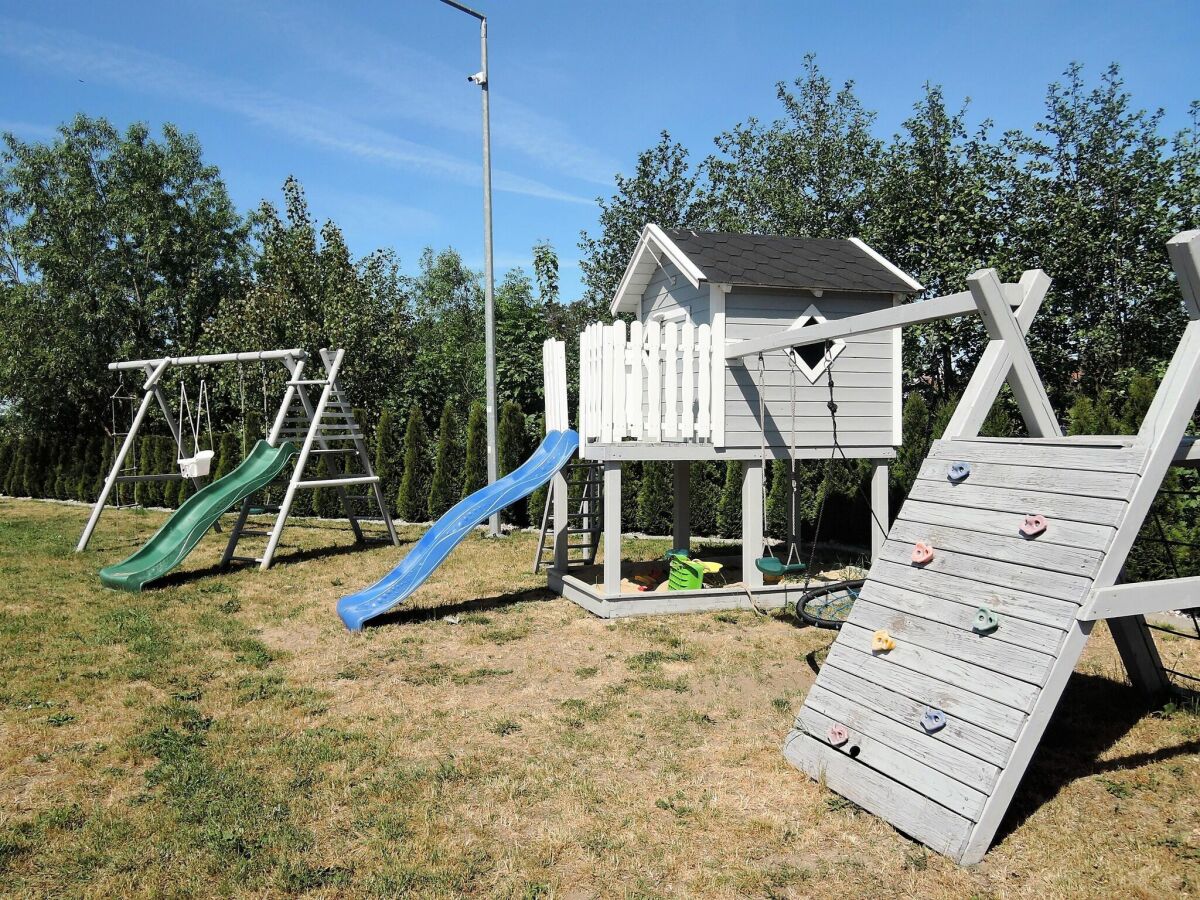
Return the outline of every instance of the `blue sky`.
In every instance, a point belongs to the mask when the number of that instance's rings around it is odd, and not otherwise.
[[[630,170],[636,155],[667,128],[700,158],[714,135],[751,115],[775,118],[774,83],[793,78],[810,50],[836,84],[850,77],[885,137],[907,116],[925,81],[943,84],[952,102],[970,96],[973,120],[989,116],[1000,127],[1031,127],[1040,115],[1046,87],[1073,59],[1084,63],[1092,77],[1117,60],[1138,105],[1165,108],[1168,133],[1184,125],[1188,102],[1200,96],[1196,71],[1200,2],[960,2],[831,3],[706,0],[691,2],[478,0],[490,19],[496,270],[527,264],[533,242],[548,238],[560,252],[565,297],[578,292],[578,233],[596,223],[595,197],[611,193],[613,172]],[[172,122],[199,136],[208,160],[219,166],[238,206],[249,210],[264,197],[279,200],[279,186],[290,173],[305,185],[314,214],[340,223],[356,253],[393,246],[411,272],[422,247],[452,245],[475,267],[482,266],[479,91],[464,78],[479,67],[476,21],[433,0],[343,0],[339,3],[205,0],[16,3],[0,0],[0,127],[27,139],[47,139],[56,124],[81,111],[125,124]]]

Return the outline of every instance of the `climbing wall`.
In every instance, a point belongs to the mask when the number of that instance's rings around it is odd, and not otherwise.
[[[1031,712],[1053,707],[1059,697],[1041,697],[1043,690],[1060,693],[1066,677],[1049,677],[1073,666],[1084,641],[1065,639],[1081,626],[1075,620],[1138,480],[1143,453],[1129,440],[1056,439],[936,441],[848,619],[837,637],[785,743],[785,755],[795,766],[927,846],[964,863],[977,860],[993,837],[1012,790],[997,792],[1002,773],[1019,779],[1045,723],[1031,720]]]

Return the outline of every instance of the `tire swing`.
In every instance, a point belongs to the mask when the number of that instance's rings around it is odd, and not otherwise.
[[[825,345],[825,358],[829,398],[826,405],[829,410],[833,446],[827,462],[823,479],[809,562],[809,572],[805,580],[802,594],[795,605],[796,613],[803,622],[821,628],[840,629],[848,617],[866,579],[854,579],[828,584],[823,584],[810,589],[811,571],[822,521],[825,503],[832,478],[832,470],[836,453],[840,451],[838,439],[836,414],[838,409],[834,395],[835,384],[833,377],[829,341]]]

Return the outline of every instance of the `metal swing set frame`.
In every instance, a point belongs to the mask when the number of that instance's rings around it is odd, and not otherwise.
[[[131,474],[125,464],[148,413],[157,402],[179,447],[183,447],[180,426],[161,383],[169,368],[224,364],[279,361],[287,372],[286,388],[266,440],[272,447],[289,440],[301,443],[283,498],[276,509],[266,508],[277,516],[269,532],[246,529],[247,519],[254,508],[248,496],[242,503],[221,560],[222,569],[235,560],[255,563],[262,569],[270,568],[298,489],[332,488],[337,493],[357,542],[366,542],[362,522],[381,522],[385,527],[384,539],[395,546],[399,543],[378,477],[373,470],[364,435],[338,380],[345,350],[319,350],[324,377],[303,378],[309,355],[300,348],[119,361],[107,364],[110,371],[145,373],[141,398],[79,540],[75,552],[86,549],[110,496],[120,483],[184,478],[183,473]],[[304,478],[305,468],[315,455],[334,454],[348,457],[359,471],[334,477]],[[239,557],[234,554],[241,537],[264,536],[269,539],[261,557]],[[355,497],[346,491],[350,486],[367,488],[367,494]],[[369,503],[367,513],[354,510],[355,501]],[[189,478],[195,487],[200,488],[199,478]]]

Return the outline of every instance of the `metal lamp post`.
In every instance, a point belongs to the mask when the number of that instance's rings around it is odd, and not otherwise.
[[[498,476],[497,453],[497,427],[495,349],[494,282],[492,235],[492,201],[490,145],[489,87],[487,47],[487,17],[481,13],[453,0],[441,0],[445,4],[480,20],[481,70],[467,79],[481,88],[482,108],[482,140],[485,282],[485,321],[487,468],[488,484],[494,483]],[[489,534],[496,537],[500,534],[499,513],[489,518]]]

